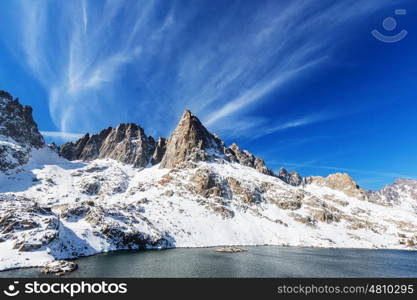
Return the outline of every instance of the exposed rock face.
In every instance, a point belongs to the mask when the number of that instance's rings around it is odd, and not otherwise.
[[[50,243],[57,237],[59,224],[58,219],[52,213],[50,208],[39,206],[36,202],[29,199],[11,194],[6,196],[0,195],[0,241],[9,240],[14,240],[13,248],[23,252],[32,251]]]
[[[313,176],[305,178],[306,184],[315,184],[319,186],[326,187],[332,189],[341,191],[350,197],[354,197],[361,200],[367,200],[368,198],[366,191],[359,187],[348,174],[344,173],[338,173],[330,175],[325,178],[318,176]]]
[[[198,162],[199,161],[207,161],[215,159],[222,159],[228,161],[235,162],[255,169],[264,174],[273,175],[273,172],[266,167],[263,160],[254,156],[253,154],[246,150],[240,150],[236,144],[232,144],[229,148],[226,148],[223,141],[216,135],[209,132],[203,125],[198,118],[189,111],[185,110],[176,129],[167,142],[166,151],[161,163],[161,168],[173,168],[183,162],[190,161]]]
[[[100,151],[103,144],[104,144],[105,140],[113,129],[112,128],[108,128],[103,130],[98,134],[92,135],[88,137],[87,141],[85,137],[86,142],[82,149],[79,150],[81,150],[79,158],[76,158],[81,160],[88,161],[93,160],[99,158],[99,157],[101,153]]]
[[[62,156],[69,160],[75,160],[80,159],[80,158],[85,146],[89,140],[91,135],[87,134],[86,133],[83,137],[74,143],[73,142],[69,142],[62,145],[58,148],[58,153]]]
[[[32,148],[40,148],[44,146],[44,140],[42,136],[39,132],[37,126],[32,117],[32,108],[29,106],[23,106],[20,104],[18,99],[13,100],[13,97],[8,93],[0,90],[0,171],[4,171],[18,167],[28,162],[30,153]]]
[[[398,179],[392,184],[384,186],[381,190],[377,191],[369,191],[368,193],[370,201],[382,204],[389,205],[394,205],[399,203],[400,199],[407,198],[414,200],[416,204],[415,206],[417,210],[417,181],[415,180],[402,179]]]
[[[13,100],[12,96],[4,91],[0,91],[0,135],[2,135],[11,138],[21,145],[31,146],[37,148],[44,146],[44,140],[38,129],[37,125],[34,121],[32,115],[32,108],[29,106],[23,106],[20,104],[18,99]]]
[[[165,154],[161,162],[161,168],[174,168],[179,164],[186,161],[204,161],[212,158],[223,157],[224,149],[223,143],[221,141],[218,137],[208,132],[197,117],[192,114],[188,109],[183,114],[177,127],[167,142]]]
[[[251,167],[255,166],[254,165],[255,158],[254,155],[246,150],[240,150],[238,146],[234,142],[228,149],[228,156],[232,162],[233,161],[234,161],[239,163],[245,166]]]
[[[12,142],[9,142],[8,139],[2,139],[0,142],[0,171],[6,171],[10,169],[13,169],[20,166],[25,164],[28,162],[29,158],[30,149],[21,146]]]
[[[290,174],[285,168],[281,168],[279,171],[278,178],[289,184],[294,186],[298,186],[302,184],[303,183],[303,179],[298,172],[294,171],[293,170]]]
[[[226,154],[230,161],[235,162],[237,162],[245,166],[251,167],[254,168],[260,172],[267,175],[273,175],[273,172],[266,167],[264,162],[261,158],[256,158],[253,154],[246,150],[240,150],[238,146],[234,143],[227,149],[226,150]]]
[[[121,124],[116,128],[108,128],[94,135],[85,134],[79,141],[66,143],[59,147],[59,154],[67,159],[89,161],[100,158],[109,158],[141,168],[145,167],[149,164],[154,165],[160,163],[160,168],[174,168],[185,162],[192,162],[216,160],[232,161],[255,169],[266,175],[273,175],[272,171],[267,168],[264,161],[246,150],[240,150],[236,143],[226,149],[223,141],[217,136],[208,131],[197,117],[192,114],[189,110],[185,110],[178,125],[169,139],[160,137],[157,142],[150,136],[146,136],[143,129],[135,124]]]
[[[150,160],[155,148],[155,142],[153,138],[146,136],[143,129],[134,124],[121,124],[116,129],[111,131],[102,146],[100,150],[99,158],[111,158],[127,164],[132,164],[136,167],[146,167]]]
[[[140,249],[171,248],[174,242],[170,236],[165,233],[158,230],[142,215],[143,210],[139,207],[140,203],[128,205],[123,207],[114,207],[102,206],[93,202],[87,202],[73,205],[63,209],[60,216],[66,220],[76,220],[83,218],[91,227],[95,236],[99,236],[119,249]]]
[[[191,178],[190,180],[193,185],[190,189],[194,191],[198,194],[205,197],[216,196],[221,197],[226,194],[224,187],[224,183],[220,180],[212,173],[205,169],[197,171]]]
[[[267,175],[273,175],[275,174],[271,170],[267,168],[263,159],[257,157],[254,162],[254,168],[260,172]]]
[[[90,161],[96,159],[110,158],[127,164],[131,164],[137,167],[146,167],[150,161],[155,149],[155,142],[153,138],[145,134],[144,130],[135,124],[130,123],[128,124],[121,124],[116,128],[108,128],[95,135],[90,136],[88,133],[75,143],[70,142],[61,146],[59,150],[60,155],[70,160],[79,160]],[[161,148],[157,149],[160,153]]]

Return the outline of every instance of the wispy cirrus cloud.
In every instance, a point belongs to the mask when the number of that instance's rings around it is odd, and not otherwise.
[[[324,110],[313,113],[279,121],[272,121],[265,118],[241,116],[232,119],[231,123],[230,119],[225,122],[219,121],[217,125],[213,127],[228,137],[243,137],[251,140],[260,138],[277,132],[286,130],[310,125],[329,121],[349,116],[355,114],[363,112],[365,110],[355,109],[340,111],[328,111]],[[227,122],[234,124],[232,128],[227,127]],[[279,115],[278,119],[286,118]],[[223,131],[222,128],[227,128],[228,131]]]
[[[94,130],[120,122],[138,122],[155,134],[167,134],[184,108],[192,109],[212,128],[218,128],[221,123],[249,115],[254,124],[267,123],[270,127],[271,120],[259,118],[251,114],[251,110],[261,105],[279,105],[279,99],[265,100],[269,94],[314,71],[330,60],[339,36],[351,29],[351,24],[386,5],[378,0],[312,1],[266,1],[257,5],[248,1],[225,1],[212,5],[211,1],[188,2],[184,1],[121,1],[109,0],[97,1],[75,0],[71,1],[15,1],[10,19],[18,29],[16,33],[23,64],[43,84],[49,95],[49,108],[51,116],[58,129],[63,132],[81,132]],[[327,119],[322,117],[307,117],[275,125],[262,134],[292,127],[306,125]],[[240,135],[239,129],[229,127],[229,134]]]
[[[20,28],[22,37],[21,48],[25,54],[28,67],[49,91],[49,107],[52,118],[60,130],[65,131],[79,127],[88,126],[89,117],[94,117],[94,110],[100,111],[100,105],[106,105],[99,98],[114,86],[114,82],[122,68],[133,61],[140,53],[140,48],[119,38],[124,33],[118,33],[113,30],[114,20],[122,8],[118,1],[106,1],[99,7],[90,7],[90,2],[81,0],[62,2],[59,8],[47,1],[19,2],[18,13],[25,21]],[[109,48],[109,43],[117,45]]]
[[[222,107],[209,114],[205,123],[210,126],[219,120],[228,116],[248,106],[257,101],[292,78],[293,78],[304,70],[311,68],[314,66],[319,64],[319,61],[313,61],[308,64],[304,65],[297,69],[289,71],[284,71],[278,76],[276,78],[266,82],[262,82],[259,84],[255,84],[252,88],[245,91],[235,99],[226,104]]]

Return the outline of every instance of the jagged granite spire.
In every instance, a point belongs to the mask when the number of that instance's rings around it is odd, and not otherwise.
[[[298,172],[294,171],[293,170],[290,174],[285,168],[280,168],[278,175],[278,178],[289,184],[294,186],[298,186],[302,184],[303,183],[303,179]]]
[[[155,148],[155,142],[152,136],[147,136],[142,128],[132,123],[127,124],[120,124],[116,129],[111,131],[100,148],[99,158],[110,158],[128,164],[132,164],[136,167],[146,167],[148,164]]]
[[[208,132],[198,118],[192,114],[189,110],[185,110],[175,130],[167,142],[165,155],[163,157],[161,163],[161,168],[172,168],[185,161],[200,161],[209,159],[211,157],[224,157],[224,147],[222,141],[216,136]]]
[[[233,143],[230,147],[226,149],[226,154],[230,161],[235,162],[237,162],[242,165],[254,168],[260,172],[267,175],[273,175],[272,171],[266,167],[265,162],[261,159],[254,156],[253,154],[246,150],[240,150],[237,144]]]
[[[102,131],[98,134],[92,135],[87,134],[75,143],[71,142],[63,144],[59,149],[60,155],[70,160],[81,160],[88,161],[98,159],[110,158],[127,164],[131,164],[137,167],[146,167],[150,161],[155,149],[155,141],[151,136],[147,136],[142,128],[135,124],[131,123],[126,124],[124,123],[114,128],[110,127]]]

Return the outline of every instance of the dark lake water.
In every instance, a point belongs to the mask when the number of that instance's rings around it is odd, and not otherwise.
[[[131,251],[107,253],[78,259],[79,269],[65,277],[177,277],[185,278],[190,277],[417,277],[417,251],[337,249],[302,248],[288,247],[260,246],[258,247],[244,247],[250,251],[238,253],[224,253],[216,252],[214,248],[174,249],[167,250]],[[45,277],[35,268],[0,272],[0,277]]]

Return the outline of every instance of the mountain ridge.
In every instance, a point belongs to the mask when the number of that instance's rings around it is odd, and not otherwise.
[[[296,172],[289,173],[282,168],[278,174],[272,173],[261,159],[233,144],[227,148],[219,137],[207,131],[201,122],[190,111],[185,111],[176,129],[168,139],[148,137],[140,126],[130,123],[108,128],[95,135],[86,134],[79,140],[57,149],[46,145],[37,135],[27,137],[19,142],[13,139],[14,130],[7,131],[0,141],[0,165],[9,162],[10,156],[1,156],[1,149],[24,149],[24,160],[0,172],[0,270],[21,267],[41,266],[51,261],[72,258],[110,251],[128,249],[148,249],[180,247],[203,247],[225,245],[274,245],[320,247],[367,248],[417,250],[417,181],[400,179],[378,191],[365,191],[348,174],[338,173],[325,177],[313,176],[303,178]],[[38,131],[27,115],[30,110],[25,109],[17,102],[13,102],[14,110],[4,108],[15,100],[5,93],[0,100],[0,113],[6,122],[13,121],[29,133]]]
[[[240,150],[238,146],[233,143],[228,149],[221,139],[207,130],[198,118],[186,109],[181,117],[177,126],[170,137],[168,139],[160,137],[157,144],[154,138],[150,136],[146,137],[143,129],[134,123],[121,123],[115,128],[110,127],[97,134],[86,134],[77,141],[65,143],[58,148],[58,153],[66,159],[88,161],[99,158],[112,158],[118,161],[126,163],[133,163],[125,159],[134,147],[142,147],[150,149],[140,154],[140,163],[134,163],[134,167],[144,168],[150,164],[153,165],[160,163],[160,168],[171,168],[175,167],[179,164],[189,161],[200,161],[216,159],[223,159],[230,161],[241,163],[242,165],[249,166],[267,175],[274,175],[272,171],[267,168],[263,160],[255,156],[247,150]],[[119,128],[136,128],[136,129],[144,139],[132,143],[131,136],[124,135],[124,131]],[[116,156],[109,150],[121,143],[126,146],[123,151]],[[119,138],[108,141],[110,136],[116,136]]]
[[[387,184],[379,191],[364,190],[355,183],[350,175],[346,173],[338,173],[330,174],[326,177],[318,176],[301,177],[299,173],[294,170],[289,173],[285,168],[280,168],[276,174],[266,166],[264,160],[254,155],[247,150],[241,150],[237,144],[232,143],[228,148],[218,136],[209,132],[195,115],[190,110],[185,109],[175,129],[169,138],[159,137],[157,141],[151,136],[147,136],[144,129],[135,123],[121,123],[114,128],[110,126],[96,134],[87,133],[75,142],[68,142],[56,147],[57,154],[71,161],[77,160],[86,161],[109,158],[123,163],[130,164],[137,168],[143,168],[153,165],[160,164],[161,168],[173,168],[180,164],[189,161],[197,162],[213,159],[224,159],[230,162],[235,162],[255,169],[264,174],[274,176],[291,185],[298,186],[314,182],[324,186],[354,185],[363,199],[374,198],[380,198],[384,191],[395,185],[397,181],[401,182],[408,181],[414,182],[416,180],[399,178],[392,184]],[[24,159],[13,167],[24,165],[29,158],[30,147],[39,148],[46,146],[44,139],[39,131],[36,122],[32,119],[32,107],[21,105],[18,98],[14,99],[10,93],[0,90],[0,136],[12,138],[12,141],[24,148],[23,155]],[[0,147],[0,168],[2,164],[1,157],[2,153]],[[179,143],[186,143],[181,147],[177,149]],[[190,136],[193,141],[187,145]],[[181,152],[179,159],[177,151]],[[334,182],[335,177],[339,183]],[[11,117],[10,113],[14,113]],[[8,119],[12,119],[11,123]]]

